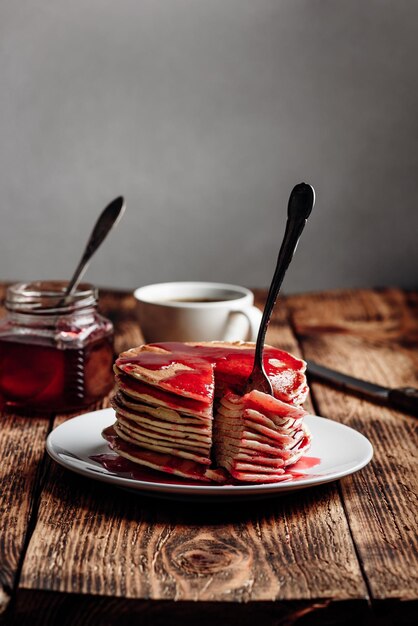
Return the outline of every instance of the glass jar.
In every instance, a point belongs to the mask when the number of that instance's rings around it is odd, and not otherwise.
[[[17,283],[8,288],[6,298],[7,316],[0,320],[0,403],[31,410],[52,412],[73,410],[86,406],[98,400],[111,390],[113,385],[112,365],[113,361],[113,324],[97,312],[97,290],[90,285],[81,284],[73,295],[63,299],[67,283],[60,281],[41,281],[29,283]]]

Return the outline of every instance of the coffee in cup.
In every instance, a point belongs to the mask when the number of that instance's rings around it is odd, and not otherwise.
[[[206,282],[170,282],[149,285],[136,289],[134,295],[138,303],[138,314],[142,332],[147,343],[162,341],[234,341],[238,340],[255,341],[262,315],[259,309],[253,305],[254,297],[251,291],[243,287],[229,284]]]

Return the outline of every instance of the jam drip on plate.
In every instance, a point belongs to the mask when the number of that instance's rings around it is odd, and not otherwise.
[[[111,473],[124,478],[152,483],[158,483],[174,485],[187,485],[200,486],[204,485],[219,486],[219,483],[212,481],[208,483],[203,483],[199,481],[182,478],[178,476],[164,474],[148,468],[140,466],[133,462],[114,453],[109,453],[88,457],[93,461],[99,464],[105,469]],[[318,476],[307,472],[306,471],[320,464],[321,460],[316,457],[304,457],[290,468],[287,470],[286,482],[301,480],[307,478],[312,478]],[[235,480],[231,477],[223,485],[242,485],[246,483]]]

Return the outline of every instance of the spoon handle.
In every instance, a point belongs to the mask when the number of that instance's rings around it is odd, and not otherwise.
[[[91,258],[104,240],[109,232],[122,216],[125,209],[124,197],[117,197],[101,213],[92,231],[81,259],[65,291],[64,299],[73,293],[86,269]]]
[[[256,389],[256,385],[262,386],[265,391],[272,393],[270,382],[265,373],[263,363],[263,354],[265,337],[273,309],[275,304],[286,272],[292,259],[300,237],[313,207],[315,199],[314,189],[309,184],[301,183],[294,187],[289,198],[287,223],[283,240],[279,253],[275,272],[269,290],[260,325],[256,345],[254,363],[254,368],[247,385],[247,392],[250,386]]]

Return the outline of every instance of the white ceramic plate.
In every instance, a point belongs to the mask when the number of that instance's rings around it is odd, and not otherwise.
[[[101,430],[115,422],[115,415],[113,409],[105,409],[78,416],[62,424],[49,434],[46,445],[49,455],[62,466],[84,476],[125,488],[163,497],[195,497],[207,499],[235,496],[242,497],[261,497],[305,488],[336,480],[360,470],[370,461],[373,455],[373,449],[370,441],[358,432],[346,426],[328,419],[310,415],[305,418],[307,424],[312,433],[312,445],[307,456],[291,469],[296,473],[293,480],[279,483],[255,485],[208,485],[182,479],[139,467],[135,477],[125,466],[122,471],[114,467],[117,456],[101,436]],[[98,461],[93,458],[103,456],[110,461],[105,468],[103,457]],[[134,463],[130,467],[137,467]]]

